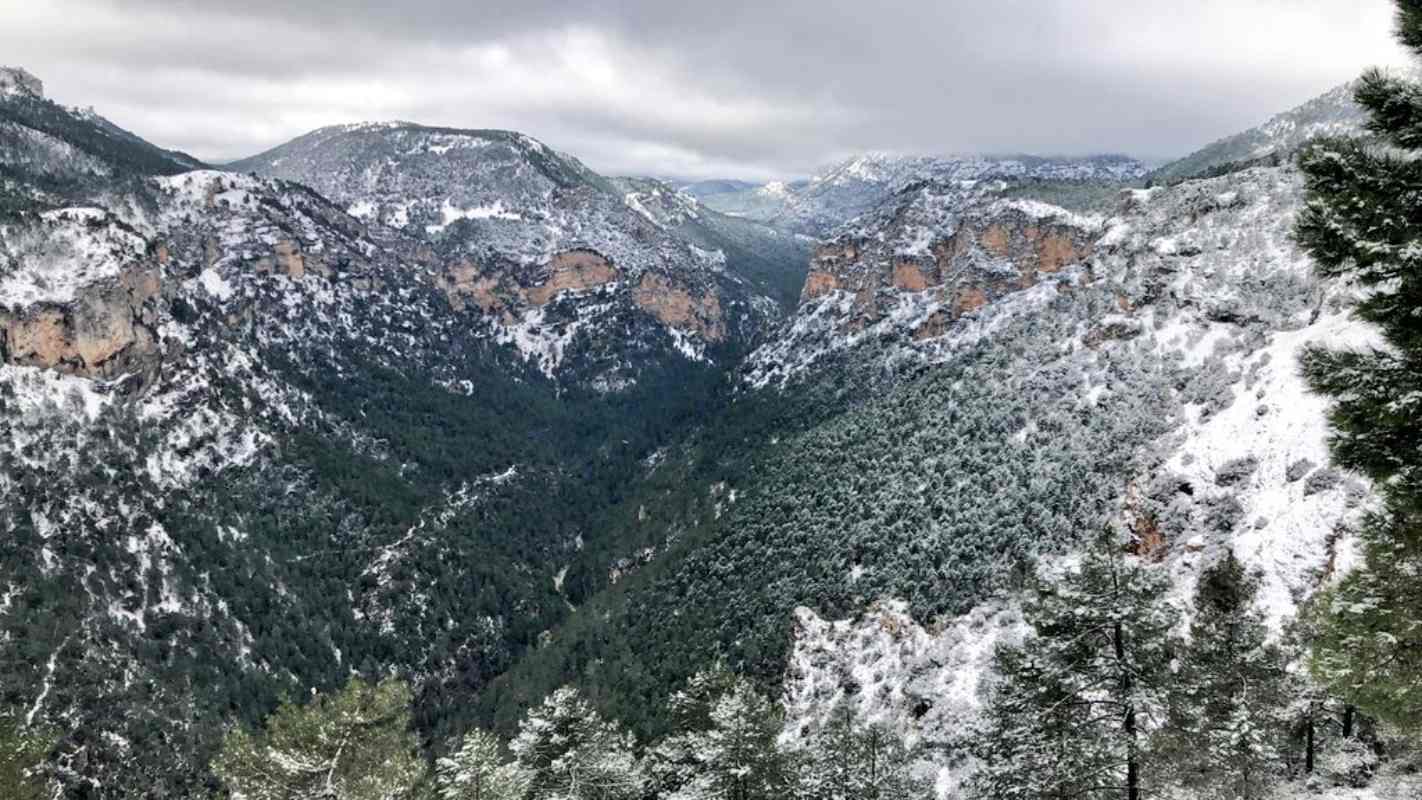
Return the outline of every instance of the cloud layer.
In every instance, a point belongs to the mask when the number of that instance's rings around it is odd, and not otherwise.
[[[674,0],[453,1],[217,0],[0,0],[0,58],[36,72],[59,102],[89,105],[157,143],[218,161],[250,155],[321,125],[375,119],[403,119],[450,126],[523,130],[610,173],[762,178],[796,176],[841,156],[862,150],[1066,154],[1118,152],[1161,157],[1183,154],[1342,83],[1370,64],[1403,62],[1392,40],[1390,0],[916,0],[812,0],[685,2]]]

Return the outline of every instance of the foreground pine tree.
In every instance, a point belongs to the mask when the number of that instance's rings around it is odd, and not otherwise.
[[[652,759],[660,793],[671,800],[773,800],[788,796],[795,780],[791,760],[776,744],[783,723],[778,708],[757,691],[750,682],[719,667],[694,675],[686,689],[672,697],[672,712],[678,731],[653,749]]]
[[[635,755],[633,738],[615,723],[607,721],[571,686],[554,691],[540,706],[531,708],[520,724],[520,732],[510,745],[517,767],[526,774],[528,781],[527,797],[531,800],[630,800],[641,797],[645,782]]]
[[[1169,671],[1168,638],[1171,616],[1164,601],[1166,587],[1160,578],[1124,558],[1115,542],[1106,535],[1084,557],[1081,566],[1055,582],[1040,578],[1024,605],[1024,616],[1035,632],[1022,646],[1000,649],[996,666],[1002,678],[988,708],[988,723],[977,754],[985,766],[973,777],[973,796],[986,799],[1090,798],[1138,800],[1152,781],[1146,751],[1145,718],[1163,706]]]
[[[1254,605],[1257,587],[1231,552],[1199,578],[1190,638],[1180,655],[1177,675],[1170,685],[1168,721],[1160,736],[1171,759],[1176,780],[1185,787],[1207,790],[1203,796],[1251,800],[1262,798],[1284,770],[1285,756],[1282,748],[1288,732],[1285,661],[1278,647],[1268,642],[1268,631]]]
[[[522,800],[528,788],[529,776],[515,764],[506,762],[501,757],[499,738],[491,733],[474,729],[465,736],[458,750],[436,762],[439,796],[443,800]]]
[[[1354,313],[1378,327],[1387,347],[1357,351],[1310,350],[1303,359],[1304,371],[1314,389],[1336,400],[1331,416],[1333,460],[1372,478],[1386,500],[1385,510],[1369,519],[1363,531],[1364,563],[1325,597],[1323,619],[1314,649],[1313,670],[1331,689],[1372,715],[1413,730],[1422,729],[1422,506],[1422,223],[1422,87],[1411,81],[1374,71],[1364,74],[1355,98],[1370,114],[1369,130],[1382,140],[1375,145],[1359,140],[1324,140],[1307,147],[1299,161],[1307,180],[1308,202],[1297,227],[1297,238],[1317,262],[1319,274],[1351,278],[1367,291]],[[1399,39],[1411,50],[1422,55],[1422,1],[1398,0]]]
[[[824,727],[810,741],[800,768],[799,788],[795,796],[800,800],[926,800],[934,795],[931,786],[911,773],[912,756],[897,735],[881,726],[861,723],[849,703],[840,703],[831,713]]]
[[[227,735],[212,769],[231,793],[247,800],[310,800],[317,797],[337,800],[402,800],[418,787],[426,770],[410,727],[410,690],[403,682],[391,679],[374,686],[353,679],[342,691],[315,699],[303,707],[286,703],[268,719],[264,731],[253,734],[240,727]]]
[[[45,759],[57,738],[55,732],[44,726],[27,724],[19,713],[11,716],[0,715],[0,796],[9,800],[37,800],[52,796],[42,771]]]

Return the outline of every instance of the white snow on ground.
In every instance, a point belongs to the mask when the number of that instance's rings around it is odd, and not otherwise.
[[[570,322],[560,330],[553,326],[545,325],[545,311],[540,306],[526,310],[516,322],[500,327],[496,340],[501,344],[512,344],[526,360],[532,362],[547,376],[553,377],[563,360],[566,349],[576,335],[580,326],[580,322]]]
[[[23,417],[47,417],[59,410],[85,421],[93,421],[112,400],[112,396],[102,391],[103,384],[85,378],[67,375],[36,367],[27,367],[0,363],[0,385],[8,386],[14,393],[13,402]]]
[[[453,205],[449,199],[445,199],[440,210],[443,220],[441,224],[425,226],[428,233],[439,233],[459,220],[480,220],[495,219],[511,221],[521,221],[524,217],[519,213],[506,207],[501,199],[489,204],[468,208],[460,208]]]
[[[1012,199],[1001,201],[994,207],[1000,209],[1014,209],[1038,220],[1049,220],[1088,230],[1099,230],[1105,222],[1105,218],[1098,214],[1079,214],[1049,203],[1028,199]]]
[[[26,726],[32,726],[52,688],[52,679],[56,668],[59,655],[68,644],[72,637],[66,637],[64,641],[51,653],[46,665],[46,669],[40,690],[26,715],[25,722]]]
[[[1371,501],[1365,483],[1355,477],[1309,483],[1309,477],[1328,468],[1326,400],[1310,393],[1299,372],[1299,355],[1308,344],[1357,348],[1374,342],[1370,328],[1324,303],[1316,320],[1308,315],[1271,317],[1272,331],[1255,322],[1221,321],[1220,308],[1255,315],[1249,294],[1261,279],[1285,296],[1312,268],[1289,239],[1297,177],[1286,171],[1256,171],[1231,177],[1245,192],[1222,191],[1207,184],[1133,193],[1127,215],[1101,224],[1098,251],[1108,255],[1097,267],[1099,277],[1119,268],[1127,281],[1147,267],[1164,277],[1165,286],[1153,295],[1166,301],[1092,319],[1093,326],[1130,324],[1137,344],[1177,359],[1182,367],[1223,366],[1232,377],[1225,403],[1210,408],[1187,404],[1182,424],[1158,443],[1159,463],[1138,484],[1158,478],[1190,485],[1193,493],[1184,532],[1170,541],[1160,569],[1169,574],[1176,607],[1188,608],[1199,573],[1230,548],[1260,582],[1259,607],[1276,631],[1326,579],[1347,569],[1354,552],[1349,529]],[[1023,624],[1009,598],[994,598],[958,618],[926,624],[909,619],[902,604],[886,599],[853,620],[825,621],[806,609],[796,613],[797,633],[785,681],[786,739],[793,741],[837,700],[850,699],[868,719],[888,722],[911,740],[948,744],[971,730],[992,679],[991,658],[996,643],[1021,639]],[[886,320],[859,333],[836,330],[835,322],[852,298],[834,293],[802,307],[787,332],[761,350],[776,367],[751,375],[757,386],[780,381],[834,350],[853,348],[865,336],[892,336],[927,310],[907,292]],[[928,361],[952,355],[954,345],[990,336],[1001,321],[1041,306],[1027,300],[1056,288],[1045,284],[990,305],[963,320],[946,337],[916,345],[916,357]],[[1415,776],[1381,777],[1370,790],[1282,787],[1278,800],[1306,796],[1337,800],[1389,800],[1422,797]],[[936,770],[939,796],[952,798],[974,765],[944,749],[929,747],[926,766]],[[1201,511],[1202,503],[1229,494],[1239,502],[1243,514],[1228,532],[1211,528]],[[1222,466],[1251,458],[1258,466],[1233,482],[1219,480]],[[1101,386],[1084,388],[1087,399]]]
[[[662,225],[657,219],[644,205],[641,201],[637,193],[627,193],[624,198],[626,205],[631,209],[646,219],[655,226],[660,228]]]
[[[83,287],[118,275],[123,268],[144,257],[148,246],[144,237],[121,225],[105,211],[94,208],[70,208],[43,213],[38,221],[0,225],[0,306],[20,308],[39,303],[64,303],[73,301]]]
[[[1214,489],[1218,469],[1231,460],[1257,458],[1259,467],[1239,485],[1230,488],[1246,510],[1242,527],[1231,535],[1199,535],[1189,548],[1175,548],[1168,565],[1177,591],[1187,597],[1200,570],[1228,546],[1261,582],[1259,605],[1276,629],[1295,613],[1298,603],[1317,588],[1324,577],[1346,567],[1351,550],[1345,538],[1340,553],[1329,543],[1361,512],[1361,482],[1353,483],[1354,502],[1349,500],[1350,484],[1346,480],[1327,490],[1309,492],[1307,476],[1328,466],[1326,399],[1310,392],[1299,371],[1299,358],[1306,344],[1323,344],[1333,347],[1360,347],[1375,341],[1368,326],[1341,314],[1329,316],[1304,329],[1274,334],[1271,344],[1250,356],[1244,365],[1248,377],[1234,388],[1235,402],[1201,423],[1196,409],[1181,432],[1183,440],[1165,466],[1189,481],[1198,493]],[[1287,471],[1304,460],[1316,466],[1290,480]]]
[[[199,279],[203,287],[210,295],[219,300],[224,301],[229,300],[236,290],[214,269],[209,268],[200,272]]]
[[[797,609],[794,643],[786,674],[784,701],[787,722],[781,741],[792,748],[819,726],[839,703],[850,702],[865,721],[884,724],[904,734],[907,745],[925,745],[925,752],[937,752],[935,745],[949,744],[978,717],[990,687],[992,657],[998,645],[1019,643],[1027,631],[1018,609],[1011,603],[987,603],[932,630],[913,621],[902,602],[886,601],[875,604],[854,620],[826,621],[809,609]],[[940,796],[951,796],[972,765],[929,762],[920,766],[924,772],[932,771]]]

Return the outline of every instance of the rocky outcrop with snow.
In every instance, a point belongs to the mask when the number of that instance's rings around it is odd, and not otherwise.
[[[1195,372],[1184,394],[1179,423],[1152,445],[1147,469],[1121,488],[1116,525],[1133,540],[1136,557],[1169,575],[1183,627],[1198,574],[1230,549],[1260,582],[1260,607],[1277,632],[1295,615],[1300,604],[1345,567],[1352,555],[1351,532],[1371,499],[1365,483],[1328,467],[1326,401],[1310,393],[1299,374],[1298,357],[1306,345],[1359,346],[1371,341],[1367,326],[1347,316],[1349,287],[1319,280],[1290,235],[1301,202],[1301,178],[1291,167],[1258,168],[1177,186],[1124,192],[1115,214],[1074,227],[1072,262],[1078,285],[1109,289],[1110,305],[1093,310],[1070,346],[1093,348],[1104,355],[1122,346],[1145,347]],[[834,701],[853,702],[869,717],[891,721],[911,739],[928,743],[940,791],[949,797],[972,767],[963,747],[991,683],[991,647],[1022,635],[1010,595],[991,599],[959,618],[914,621],[890,598],[852,619],[827,622],[808,610],[797,614],[795,646],[786,675],[787,736],[816,723]],[[834,287],[818,298],[812,271],[805,304],[780,343],[755,356],[762,366],[770,355],[809,369],[828,347],[884,355],[882,343],[870,348],[842,325],[854,307],[853,296]],[[893,337],[898,357],[928,363],[1007,316],[1019,317],[1034,289],[1014,288],[917,342],[910,326],[874,328],[877,337]],[[890,276],[904,217],[900,212],[873,242],[888,245],[861,267]],[[1108,369],[1084,383],[1080,400],[1088,407],[1114,389]],[[905,305],[924,289],[883,284],[879,291]],[[1037,266],[1031,250],[1014,253],[1014,263]],[[784,342],[811,342],[811,352],[798,354]],[[978,209],[1002,209],[1001,202],[985,196]],[[1050,301],[1033,306],[1029,313],[1053,314]],[[823,338],[804,338],[816,326]]]
[[[426,243],[421,254],[456,307],[477,309],[494,329],[493,337],[518,349],[528,360],[551,377],[575,370],[600,386],[626,386],[636,381],[637,363],[673,353],[705,362],[726,345],[742,344],[756,337],[777,309],[763,283],[746,274],[738,254],[706,248],[682,229],[705,224],[690,197],[618,185],[529,137],[517,133],[429,128],[408,123],[381,123],[324,128],[230,167],[303,182],[343,205],[350,215]],[[796,253],[790,253],[780,268],[794,273]],[[630,323],[638,333],[629,339],[625,332]]]

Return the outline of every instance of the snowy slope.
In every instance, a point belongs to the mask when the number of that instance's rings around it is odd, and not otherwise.
[[[1117,521],[1123,530],[1156,529],[1164,536],[1163,549],[1149,554],[1148,562],[1169,575],[1183,626],[1188,625],[1187,603],[1201,570],[1230,548],[1261,583],[1260,607],[1277,632],[1307,597],[1346,566],[1353,550],[1349,533],[1369,501],[1365,484],[1327,468],[1325,401],[1307,391],[1296,364],[1306,345],[1359,346],[1372,341],[1369,330],[1342,310],[1348,287],[1319,282],[1289,235],[1301,195],[1301,178],[1290,168],[1257,168],[1225,177],[1124,194],[1118,214],[1095,222],[1096,239],[1081,278],[1111,286],[1116,305],[1098,310],[1079,340],[1097,348],[1146,347],[1196,372],[1178,424],[1155,444],[1151,467],[1122,488]],[[864,715],[894,722],[910,739],[929,743],[940,792],[950,798],[972,767],[962,745],[991,685],[991,647],[1022,635],[1011,597],[995,597],[957,618],[916,622],[890,597],[852,619],[826,621],[810,610],[797,611],[796,640],[786,673],[787,737],[815,723],[848,690]],[[898,344],[895,358],[932,362],[972,331],[1021,313],[1020,306],[1039,286],[986,307],[936,339]],[[786,330],[787,342],[805,343],[805,328],[825,321],[829,300],[806,306]],[[1083,385],[1082,400],[1091,404],[1113,388],[1104,373]],[[827,346],[851,352],[864,349],[856,335],[831,337]],[[805,363],[814,364],[826,342],[817,338]],[[870,336],[896,336],[881,325]],[[781,349],[781,362],[796,357]],[[1032,313],[1053,313],[1038,305]]]

